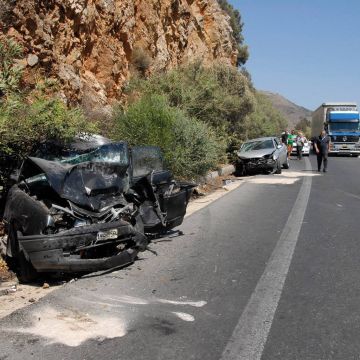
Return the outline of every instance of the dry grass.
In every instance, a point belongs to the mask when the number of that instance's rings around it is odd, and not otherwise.
[[[13,274],[9,271],[9,269],[5,261],[1,258],[0,259],[0,281],[7,281],[13,278]]]
[[[13,278],[14,276],[12,272],[10,272],[6,262],[2,257],[4,255],[2,251],[0,251],[0,281],[7,281]],[[0,250],[3,250],[3,244],[2,242],[5,235],[4,225],[2,221],[0,221]]]

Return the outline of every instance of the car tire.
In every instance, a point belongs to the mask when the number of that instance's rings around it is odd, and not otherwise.
[[[23,250],[21,250],[18,241],[16,228],[14,224],[9,225],[8,241],[12,249],[12,253],[11,262],[10,262],[14,268],[20,283],[27,283],[32,281],[37,278],[38,274],[32,265],[30,261],[28,261],[25,255]]]
[[[286,157],[286,161],[283,165],[284,169],[289,169],[290,168],[290,164],[289,157]]]
[[[235,169],[235,176],[245,176],[247,175],[246,170],[246,169],[245,165],[241,164],[236,164]]]
[[[276,167],[275,174],[281,174],[282,172],[282,168],[280,163],[280,159],[279,161],[278,159]]]

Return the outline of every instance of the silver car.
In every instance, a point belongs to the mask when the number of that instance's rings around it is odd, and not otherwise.
[[[261,172],[281,174],[282,168],[289,169],[289,160],[287,154],[287,148],[277,137],[264,137],[262,138],[252,139],[242,144],[242,145],[237,153],[238,158],[236,164],[237,172],[243,175],[256,172]]]

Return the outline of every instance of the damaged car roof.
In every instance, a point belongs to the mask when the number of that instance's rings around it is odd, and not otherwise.
[[[116,195],[125,190],[126,184],[124,177],[129,164],[101,163],[96,163],[88,162],[77,164],[73,164],[61,163],[33,157],[28,157],[23,166],[25,182],[31,181],[31,177],[43,174],[50,186],[59,196],[68,200],[78,205],[83,206],[94,211],[99,211],[110,204],[115,199]]]

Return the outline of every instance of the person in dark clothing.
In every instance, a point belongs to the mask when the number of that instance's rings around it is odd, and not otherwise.
[[[330,141],[328,136],[324,130],[323,130],[318,138],[315,139],[314,146],[317,156],[318,171],[321,171],[321,166],[323,162],[323,172],[327,172],[329,145]]]
[[[288,137],[289,133],[288,130],[286,130],[282,133],[281,138],[281,140],[283,144],[287,146],[288,144]]]

